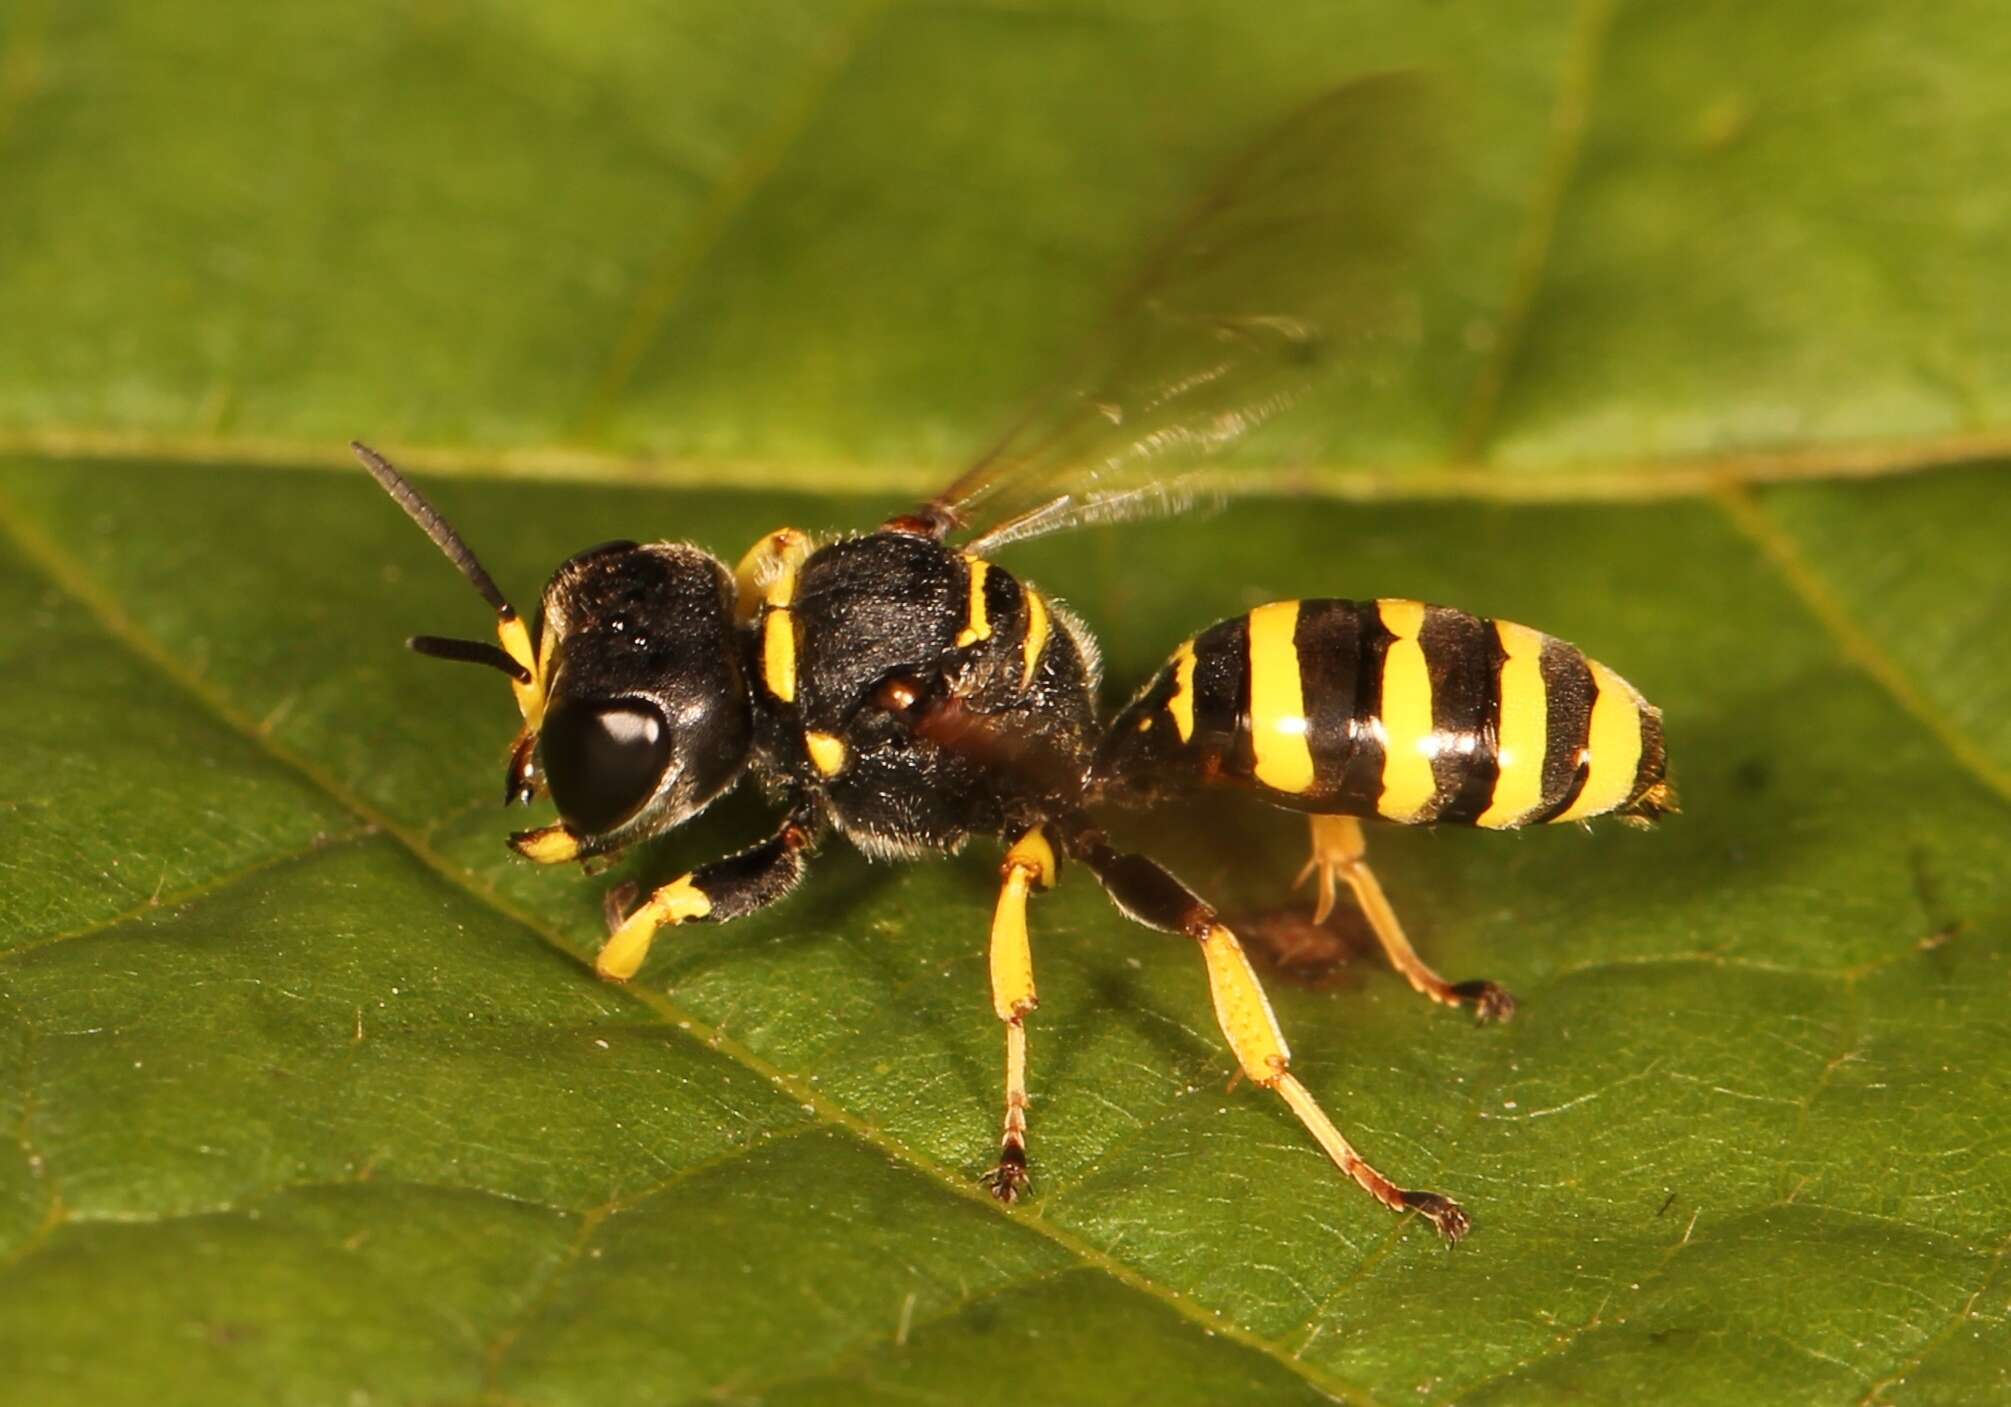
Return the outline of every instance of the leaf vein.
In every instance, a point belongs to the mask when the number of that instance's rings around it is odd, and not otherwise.
[[[815,59],[796,99],[779,104],[780,118],[756,137],[722,179],[716,182],[685,237],[669,246],[640,288],[625,325],[611,350],[577,423],[582,438],[592,438],[624,393],[699,266],[720,244],[734,220],[772,178],[785,156],[805,132],[830,90],[854,60],[867,34],[883,18],[895,0],[865,0]]]
[[[1614,7],[1613,0],[1580,0],[1559,74],[1550,125],[1550,138],[1529,206],[1529,213],[1517,242],[1500,321],[1490,354],[1475,378],[1452,457],[1468,464],[1479,459],[1491,433],[1543,285],[1562,209],[1578,169]]]
[[[1860,1402],[1858,1407],[1877,1407],[1886,1400],[1885,1393],[1919,1368],[1933,1351],[1954,1337],[1964,1325],[1976,1317],[1976,1305],[1998,1280],[2004,1271],[2007,1256],[2011,1256],[2011,1236],[2007,1236],[1997,1247],[1981,1282],[1960,1308],[1940,1330],[1925,1337],[1913,1354],[1902,1360],[1886,1375],[1874,1380]]]
[[[1330,461],[1248,466],[1235,480],[1252,498],[1262,493],[1358,502],[1459,500],[1511,504],[1639,503],[1703,497],[1741,487],[1798,482],[1875,480],[1960,468],[2011,458],[2011,426],[1951,434],[1815,445],[1792,449],[1740,448],[1715,453],[1662,455],[1533,473],[1505,474],[1466,462],[1425,463],[1393,468]],[[731,484],[742,490],[830,490],[835,482],[861,498],[927,494],[941,487],[942,465],[620,454],[568,443],[518,448],[441,444],[400,446],[399,461],[414,472],[430,475],[673,489]],[[352,463],[340,446],[320,440],[192,435],[57,425],[0,430],[0,456],[64,463],[124,462],[139,459],[275,471],[350,469]]]
[[[1899,665],[1854,620],[1840,599],[1804,556],[1793,539],[1748,491],[1722,487],[1713,497],[1733,527],[1754,544],[1848,660],[1888,694],[1898,705],[1942,744],[1958,763],[2003,800],[2011,800],[2011,771],[2000,766],[1977,744],[1941,713]]]
[[[1534,1368],[1571,1352],[1584,1337],[1607,1325],[1606,1313],[1623,1282],[1616,1276],[1598,1305],[1588,1319],[1556,1336],[1542,1349],[1518,1363],[1458,1389],[1448,1395],[1448,1401],[1463,1401],[1479,1394],[1487,1388],[1521,1377]],[[1637,1298],[1643,1289],[1665,1275],[1682,1250],[1691,1243],[1698,1216],[1694,1211],[1680,1237],[1664,1249],[1652,1268],[1635,1279],[1626,1281],[1627,1293]]]
[[[867,1367],[868,1356],[880,1348],[900,1345],[917,1331],[932,1329],[951,1323],[977,1306],[1004,1295],[1070,1276],[1098,1273],[1085,1266],[1070,1263],[1013,1277],[965,1294],[931,1315],[900,1321],[883,1333],[870,1334],[835,1350],[823,1365],[752,1380],[725,1380],[684,1400],[693,1404],[745,1398],[760,1401],[778,1390]]]
[[[368,836],[371,827],[360,823],[334,833],[317,835],[304,845],[264,855],[245,864],[222,870],[167,893],[152,895],[140,903],[73,929],[38,936],[0,950],[0,965],[53,945],[100,935],[154,913],[171,913],[241,882]]]

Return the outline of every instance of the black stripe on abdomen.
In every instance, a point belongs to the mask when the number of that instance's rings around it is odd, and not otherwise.
[[[1432,765],[1438,789],[1429,819],[1452,824],[1473,824],[1491,803],[1499,773],[1500,671],[1505,655],[1493,623],[1450,608],[1429,607],[1419,638],[1432,686],[1432,716],[1440,747]]]
[[[1249,726],[1249,637],[1247,619],[1240,616],[1211,627],[1194,638],[1194,731],[1190,746],[1201,752],[1219,758],[1221,771],[1230,776],[1248,779],[1255,765]]]
[[[1584,756],[1589,739],[1591,716],[1598,689],[1584,656],[1576,647],[1555,638],[1546,638],[1540,661],[1547,702],[1547,735],[1543,769],[1543,804],[1525,823],[1534,824],[1549,821],[1571,807],[1583,789],[1590,771]]]
[[[1383,743],[1377,723],[1382,686],[1383,661],[1391,638],[1373,604],[1341,600],[1301,601],[1295,637],[1315,780],[1313,792],[1327,810],[1373,816],[1382,785]]]
[[[1666,753],[1660,714],[1653,707],[1642,707],[1641,712],[1641,752],[1629,800],[1637,799],[1666,778]]]

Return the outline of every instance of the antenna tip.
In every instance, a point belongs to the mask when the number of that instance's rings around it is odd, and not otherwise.
[[[359,440],[351,440],[350,445],[351,452],[368,472],[395,497],[401,497],[400,491],[401,487],[410,493],[409,486],[405,486],[402,474],[382,455],[369,445]]]

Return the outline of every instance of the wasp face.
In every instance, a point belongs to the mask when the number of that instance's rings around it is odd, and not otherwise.
[[[560,567],[543,594],[537,634],[546,693],[538,746],[545,779],[566,829],[595,850],[608,849],[667,830],[696,814],[726,789],[746,765],[752,734],[751,710],[732,616],[732,579],[722,562],[688,545],[615,542],[579,554]]]

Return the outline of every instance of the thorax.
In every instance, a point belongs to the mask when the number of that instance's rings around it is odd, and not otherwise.
[[[969,833],[1003,828],[1038,797],[1079,786],[1094,727],[1095,658],[1093,642],[1068,612],[1000,566],[919,535],[882,532],[836,541],[803,554],[765,593],[752,625],[752,670],[770,718],[776,765],[827,794],[838,822],[870,851],[953,847]]]

